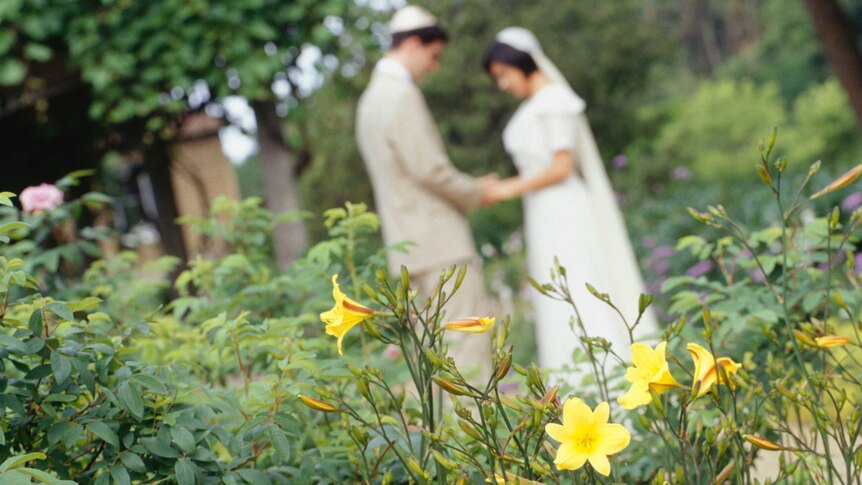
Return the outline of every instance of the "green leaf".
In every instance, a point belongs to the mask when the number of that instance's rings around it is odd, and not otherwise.
[[[72,312],[85,311],[93,310],[97,309],[102,301],[99,297],[89,296],[82,300],[75,302],[70,303],[68,306]]]
[[[184,458],[177,461],[175,465],[175,471],[178,485],[195,485],[196,482],[195,477],[196,466],[192,462]]]
[[[28,43],[24,49],[25,55],[30,59],[39,62],[45,62],[51,59],[53,52],[51,48],[45,45],[36,43]]]
[[[118,463],[112,466],[110,472],[111,476],[114,480],[114,484],[125,485],[131,485],[131,480],[128,472],[122,464]]]
[[[180,452],[157,438],[145,438],[140,440],[149,451],[158,456],[166,458],[176,458],[180,456]]]
[[[79,179],[91,176],[95,174],[95,170],[91,169],[83,169],[71,172],[59,180],[54,184],[59,188],[66,188],[79,185]]]
[[[93,485],[111,485],[110,477],[110,473],[102,473],[95,480]]]
[[[92,372],[87,368],[87,363],[81,360],[82,359],[72,358],[71,362],[73,366],[78,373],[79,377],[84,383],[92,394],[95,394],[95,378]]]
[[[0,334],[0,348],[7,348],[13,351],[18,354],[25,355],[29,354],[29,347],[23,342],[19,339],[5,334]]]
[[[290,459],[290,444],[284,432],[277,426],[270,426],[270,435],[271,441],[281,462],[285,464],[289,463]]]
[[[74,316],[71,310],[65,302],[54,301],[47,305],[47,309],[59,317],[64,320],[70,321],[74,321]]]
[[[31,485],[32,483],[30,477],[16,470],[6,472],[0,472],[0,483],[3,483],[3,485]]]
[[[44,364],[33,368],[25,375],[25,379],[29,380],[33,380],[42,379],[48,377],[53,372],[50,364]]]
[[[22,455],[11,457],[4,461],[0,466],[0,472],[3,472],[17,468],[30,461],[43,459],[47,456],[43,453],[35,452]]]
[[[187,453],[191,453],[196,448],[196,441],[192,433],[186,429],[181,427],[173,427],[171,430],[172,441],[178,445],[181,449]]]
[[[249,484],[256,485],[271,484],[271,480],[263,473],[256,469],[249,468],[245,468],[238,471],[239,475]]]
[[[144,409],[144,402],[140,395],[134,387],[127,382],[125,382],[119,386],[118,397],[125,408],[138,420],[143,419]]]
[[[33,334],[37,336],[42,334],[43,330],[43,323],[42,312],[36,309],[31,315],[28,322],[28,328]]]
[[[127,468],[133,471],[140,473],[145,473],[147,469],[142,459],[136,454],[132,452],[126,451],[120,455],[120,459]]]
[[[164,383],[163,383],[155,377],[150,375],[134,375],[131,380],[141,385],[147,389],[157,394],[164,395],[168,395],[168,390]]]
[[[26,66],[18,60],[9,58],[0,63],[0,86],[12,86],[17,85],[23,81],[26,76],[27,70]]]
[[[87,425],[88,430],[101,439],[115,448],[119,448],[119,439],[115,432],[106,424],[102,422],[94,422]]]
[[[29,224],[23,222],[17,221],[10,222],[0,225],[0,233],[10,232],[17,229],[21,229],[29,227]]]
[[[50,361],[51,359],[51,367],[54,373],[57,383],[60,384],[64,383],[69,377],[71,373],[71,363],[69,358],[60,354],[59,352],[55,351],[51,353]]]
[[[17,34],[13,29],[5,29],[0,31],[0,55],[3,55],[7,53],[14,43],[16,38]],[[6,193],[0,193],[1,198]]]
[[[23,467],[18,469],[19,472],[30,476],[40,481],[45,484],[52,485],[75,485],[78,483],[70,480],[62,480],[41,470]]]

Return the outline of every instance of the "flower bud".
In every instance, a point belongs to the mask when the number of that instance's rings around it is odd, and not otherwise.
[[[806,334],[800,330],[794,329],[792,332],[795,338],[801,343],[808,346],[815,347],[817,346],[816,342]]]
[[[469,436],[475,440],[481,442],[485,442],[482,436],[477,429],[467,422],[463,420],[459,420],[458,423],[459,427]]]
[[[821,190],[811,196],[810,199],[815,199],[832,192],[836,191],[849,185],[857,179],[862,173],[862,164],[860,164],[840,176]]]
[[[299,399],[307,406],[313,409],[324,412],[339,412],[338,408],[335,407],[323,401],[301,395],[298,395]]]
[[[772,186],[772,179],[767,168],[762,164],[756,165],[756,170],[759,177],[764,184],[771,188]]]
[[[447,379],[443,377],[438,376],[434,376],[432,379],[434,383],[438,385],[441,389],[445,390],[451,394],[463,396],[467,396],[471,394],[465,389],[459,386]]]
[[[743,437],[744,439],[756,447],[768,451],[776,451],[787,450],[787,448],[782,446],[777,443],[765,439],[755,435],[748,434],[744,434]]]
[[[502,359],[495,375],[495,380],[499,381],[505,377],[509,370],[511,366],[512,360],[512,352],[510,347],[510,350]]]
[[[817,347],[822,349],[843,346],[852,343],[848,337],[833,335],[826,335],[828,336],[818,337],[815,340]]]

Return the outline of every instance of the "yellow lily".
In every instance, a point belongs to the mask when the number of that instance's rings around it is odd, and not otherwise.
[[[634,409],[640,406],[648,404],[652,400],[650,390],[651,389],[660,394],[672,388],[680,386],[670,372],[665,353],[667,342],[663,340],[653,349],[643,343],[633,343],[631,348],[633,367],[627,367],[626,378],[632,385],[627,393],[617,399],[624,409]]]
[[[691,355],[695,365],[694,378],[695,383],[699,382],[700,386],[696,397],[699,397],[707,393],[712,386],[717,383],[721,383],[721,378],[717,370],[717,366],[721,366],[728,378],[733,374],[737,372],[741,365],[728,357],[720,357],[716,360],[711,352],[698,344],[692,343],[688,343],[687,349]],[[735,385],[732,379],[728,379],[727,385],[734,389]]]
[[[332,276],[334,307],[330,310],[320,314],[320,318],[326,325],[325,330],[327,334],[338,338],[337,343],[339,355],[343,355],[342,342],[345,334],[353,327],[374,314],[373,310],[360,304],[349,298],[346,294],[341,291],[337,282],[338,274]]]
[[[578,470],[588,461],[597,472],[605,476],[609,476],[611,468],[607,457],[626,449],[632,437],[625,427],[619,424],[608,424],[609,406],[607,402],[600,402],[594,411],[580,399],[573,398],[566,401],[563,406],[562,424],[550,423],[546,425],[545,431],[551,438],[561,443],[554,461],[558,470]]]

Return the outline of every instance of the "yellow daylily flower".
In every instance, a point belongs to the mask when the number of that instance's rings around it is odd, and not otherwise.
[[[561,443],[554,461],[557,470],[578,470],[588,461],[597,472],[605,476],[610,475],[610,463],[607,457],[626,449],[632,437],[623,425],[607,423],[609,416],[609,406],[607,402],[600,402],[594,411],[580,399],[573,398],[566,401],[563,406],[562,424],[550,423],[546,425],[545,431],[551,438]]]
[[[338,274],[332,276],[334,307],[330,310],[320,314],[320,318],[326,325],[325,330],[327,334],[338,338],[337,343],[339,355],[343,355],[342,342],[345,334],[353,327],[374,314],[373,310],[360,304],[349,298],[346,294],[341,291],[337,282]]]
[[[487,331],[492,328],[495,322],[495,317],[468,317],[462,319],[451,321],[444,324],[444,329],[449,330],[470,333],[482,333]]]
[[[826,335],[828,336],[819,337],[815,338],[815,340],[817,347],[825,349],[825,348],[838,347],[846,345],[852,342],[850,340],[848,337],[833,335]]]
[[[721,378],[717,370],[717,366],[721,366],[728,377],[737,372],[741,365],[728,357],[720,357],[716,360],[711,352],[698,344],[692,343],[688,343],[687,349],[691,355],[695,365],[694,378],[695,383],[700,382],[700,386],[696,397],[700,397],[707,393],[712,386],[717,383],[721,383]],[[730,378],[726,384],[732,388],[736,386]]]
[[[672,388],[680,386],[670,372],[665,353],[667,342],[663,340],[653,349],[643,343],[633,343],[631,348],[633,367],[627,367],[626,378],[632,385],[626,394],[617,399],[624,409],[634,409],[640,406],[648,404],[652,400],[650,390],[651,389],[660,394]]]

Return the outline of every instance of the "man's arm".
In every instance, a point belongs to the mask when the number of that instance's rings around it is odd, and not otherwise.
[[[392,120],[394,125],[390,131],[392,135],[390,139],[409,176],[421,185],[456,206],[463,212],[469,212],[479,207],[481,200],[481,193],[479,183],[477,179],[460,171],[452,165],[427,105],[419,93],[411,92],[400,98],[396,116]]]

